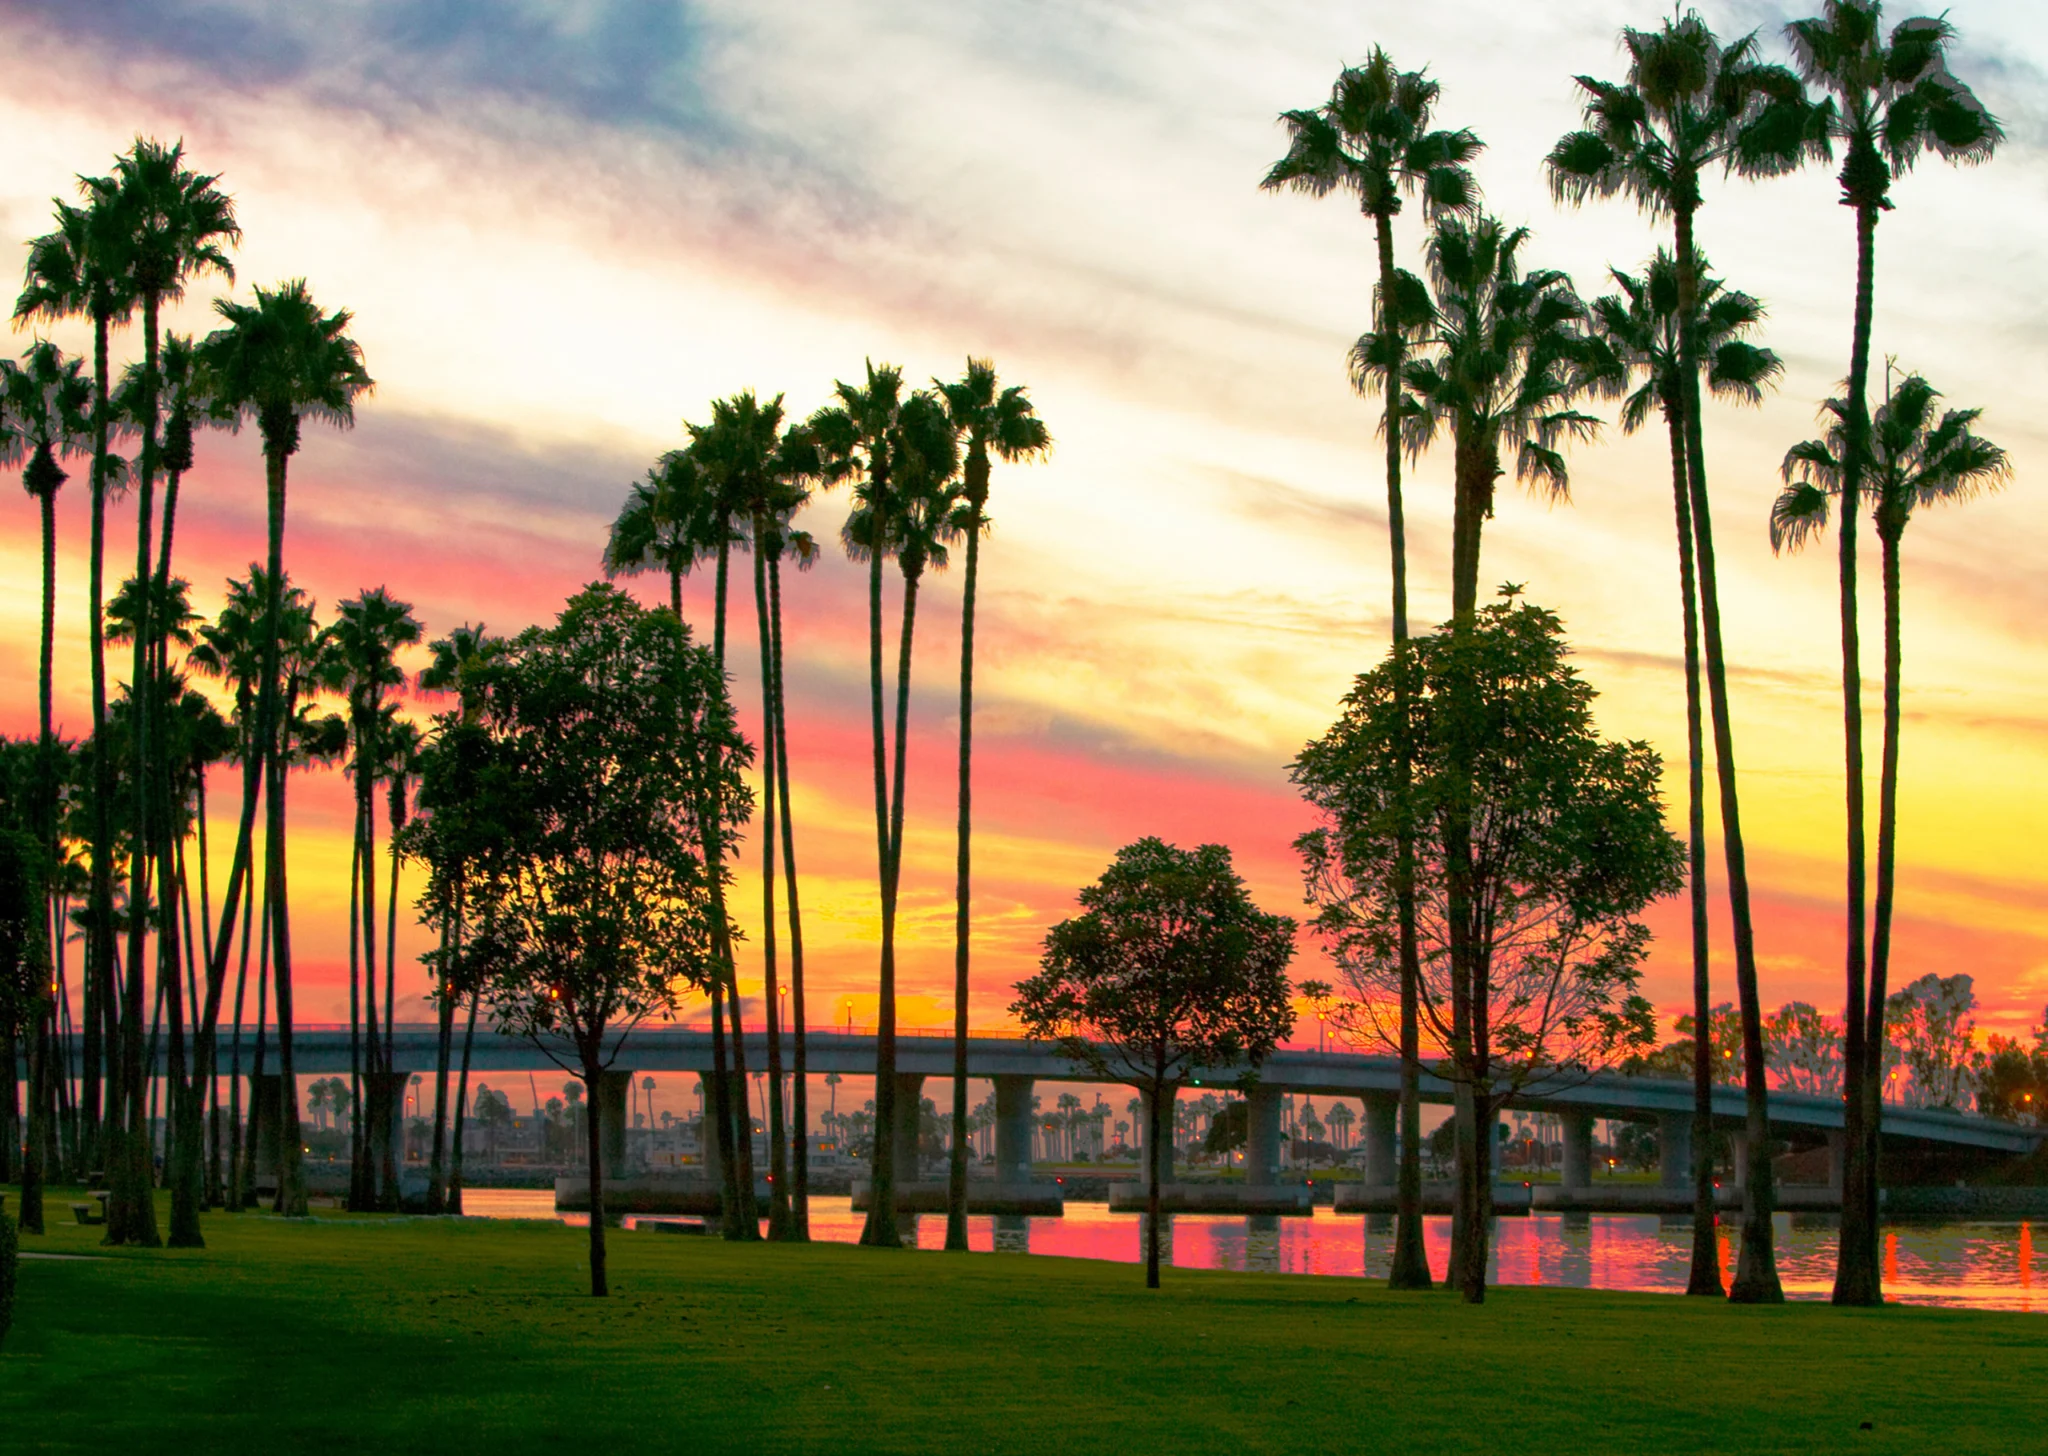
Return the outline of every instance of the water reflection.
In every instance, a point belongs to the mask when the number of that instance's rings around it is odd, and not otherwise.
[[[1496,1224],[1488,1279],[1496,1283],[1672,1292],[1684,1290],[1690,1262],[1691,1218],[1577,1213],[1499,1219]],[[2039,1247],[2030,1222],[1901,1225],[1886,1230],[1883,1252],[1887,1296],[1904,1302],[2018,1310],[2048,1310],[2048,1247]],[[1313,1217],[1172,1215],[1162,1230],[1162,1260],[1174,1266],[1385,1278],[1394,1242],[1390,1215],[1344,1216],[1319,1208]],[[1104,1204],[1070,1203],[1065,1217],[975,1216],[969,1219],[969,1245],[976,1250],[1143,1262],[1144,1215],[1110,1213]],[[1832,1288],[1836,1227],[1833,1217],[1780,1215],[1777,1220],[1778,1267],[1789,1297],[1824,1300]],[[472,1215],[583,1220],[579,1215],[555,1215],[548,1191],[471,1189],[463,1196]],[[813,1198],[811,1223],[815,1239],[854,1242],[864,1221],[845,1198]],[[936,1214],[904,1218],[905,1241],[930,1250],[944,1247],[945,1217]],[[1448,1261],[1449,1219],[1424,1220],[1425,1249],[1439,1275]],[[1724,1222],[1716,1238],[1724,1282],[1732,1276],[1734,1228]],[[644,1221],[628,1216],[627,1229]]]

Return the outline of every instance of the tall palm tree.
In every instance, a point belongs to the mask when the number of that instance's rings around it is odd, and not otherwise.
[[[350,899],[360,914],[360,926],[351,925],[351,946],[360,945],[366,1052],[361,1065],[372,1075],[391,1071],[378,1040],[377,975],[375,784],[387,762],[393,714],[387,695],[405,684],[407,675],[396,659],[402,648],[420,642],[424,633],[410,606],[379,586],[339,604],[330,630],[341,674],[352,748],[356,815],[354,858],[357,874]],[[361,1131],[352,1142],[352,1188],[357,1208],[384,1206],[395,1201],[396,1186],[381,1180],[380,1170],[370,1166],[367,1140]],[[356,956],[351,954],[351,1061],[356,1060]],[[386,1021],[391,998],[387,987]]]
[[[445,931],[439,962],[440,983],[436,996],[438,1029],[436,1067],[435,1119],[429,1166],[428,1213],[461,1213],[462,1121],[460,1110],[467,1102],[467,1085],[478,998],[472,989],[460,1069],[453,1142],[448,1138],[449,1091],[454,1013],[462,994],[452,975],[453,963],[459,959],[463,934],[462,895],[458,884],[452,921]],[[458,722],[471,726],[481,713],[483,702],[468,674],[502,650],[504,638],[489,635],[482,624],[466,624],[429,644],[430,660],[417,676],[416,687],[423,695],[458,694]]]
[[[681,582],[706,556],[706,543],[713,533],[707,516],[713,499],[700,478],[695,457],[685,450],[666,452],[641,481],[634,483],[613,525],[601,560],[608,579],[660,570],[668,578],[671,610],[681,618]]]
[[[769,565],[785,548],[784,522],[802,502],[805,482],[820,473],[821,465],[814,442],[801,425],[782,429],[782,401],[779,395],[765,407],[734,409],[736,421],[747,422],[748,443],[737,481],[752,550],[763,709],[763,925],[764,1015],[767,1030],[768,1114],[771,1167],[770,1237],[783,1240],[807,1236],[807,1224],[799,1234],[789,1165],[777,969],[775,869],[779,800],[786,811],[787,771],[781,760],[785,736],[781,730],[776,639],[780,613],[772,614],[768,581]],[[740,406],[751,405],[751,395],[742,395]]]
[[[55,230],[29,241],[24,288],[12,311],[15,324],[89,317],[94,333],[93,455],[90,520],[88,636],[94,742],[106,744],[107,696],[103,634],[105,507],[108,495],[125,479],[125,463],[109,449],[113,422],[109,357],[110,329],[129,322],[136,302],[124,254],[128,239],[112,184],[105,179],[80,179],[87,206],[55,202]],[[120,1166],[125,1132],[120,1120],[120,1072],[113,1045],[118,1013],[115,985],[114,835],[112,813],[115,784],[112,755],[94,752],[82,1076],[88,1165]],[[102,1103],[102,1058],[105,1062],[107,1101]],[[128,1231],[109,1226],[109,1239]]]
[[[55,497],[67,476],[58,457],[82,453],[89,435],[86,411],[91,392],[78,359],[67,359],[47,340],[33,344],[21,363],[0,360],[0,466],[24,462],[23,487],[39,506],[42,554],[42,616],[39,664],[39,728],[30,793],[35,836],[52,867],[58,862],[59,764],[53,730],[53,664],[55,593]],[[55,1002],[37,998],[29,1062],[29,1134],[23,1151],[21,1224],[38,1231],[43,1227],[41,1196],[48,1110],[55,1083],[49,1072],[55,1029]],[[5,1049],[13,1056],[11,1031]]]
[[[217,176],[195,173],[185,166],[182,142],[168,146],[140,137],[117,159],[103,200],[113,207],[127,232],[123,255],[142,314],[145,356],[137,412],[141,439],[137,475],[137,576],[147,579],[151,572],[158,445],[160,357],[159,314],[163,301],[180,297],[186,280],[206,272],[235,277],[224,248],[241,237],[231,199],[215,185]],[[136,832],[131,843],[130,887],[147,885],[142,865],[152,853],[159,859],[158,884],[167,889],[174,882],[169,837],[158,822],[169,806],[162,802],[164,769],[153,741],[158,734],[149,657],[155,641],[146,619],[135,641],[133,681],[140,695],[134,733],[132,786]],[[110,1235],[117,1218],[143,1219],[150,1171],[139,1087],[143,1087],[141,1020],[147,916],[129,918],[124,1053],[128,1064],[130,1143],[128,1166],[112,1182],[109,1216]],[[203,1243],[189,1179],[174,1179],[171,1245],[197,1248]],[[196,1129],[196,1102],[182,1075],[173,1074],[171,1091],[172,1138],[188,1142]],[[180,951],[174,914],[159,919],[159,957],[175,986]]]
[[[1394,264],[1392,224],[1408,197],[1419,196],[1429,220],[1476,206],[1478,188],[1468,166],[1484,145],[1471,130],[1431,130],[1430,119],[1441,88],[1423,72],[1401,72],[1378,46],[1365,65],[1341,71],[1329,100],[1320,109],[1283,113],[1290,135],[1289,153],[1270,170],[1261,187],[1300,190],[1319,197],[1339,189],[1353,193],[1374,224],[1378,263],[1375,324],[1364,354],[1371,367],[1354,378],[1362,386],[1377,374],[1382,396],[1392,587],[1392,624],[1396,653],[1404,651],[1408,636],[1405,516],[1401,478],[1401,378],[1411,337],[1429,318],[1428,299],[1421,283]],[[1397,1181],[1396,1235],[1388,1284],[1396,1289],[1427,1289],[1433,1285],[1422,1237],[1420,1144],[1420,969],[1412,870],[1401,875],[1397,907],[1401,984],[1401,1158]],[[1404,868],[1412,864],[1412,849],[1405,834],[1400,845]]]
[[[1483,214],[1472,220],[1450,215],[1438,221],[1426,248],[1433,296],[1425,353],[1409,362],[1403,376],[1414,403],[1406,421],[1407,444],[1420,451],[1444,428],[1452,435],[1455,455],[1452,584],[1454,630],[1466,630],[1475,617],[1482,529],[1491,512],[1504,453],[1513,456],[1517,478],[1559,500],[1568,492],[1569,475],[1562,447],[1568,440],[1591,438],[1599,422],[1571,406],[1589,382],[1583,305],[1563,272],[1521,269],[1520,252],[1530,234]],[[1472,1075],[1456,1078],[1458,1166],[1452,1257],[1446,1281],[1474,1303],[1483,1298],[1491,1194],[1490,1143],[1479,1131],[1492,1125],[1488,1097]],[[1454,813],[1446,830],[1447,898],[1453,988],[1453,1062],[1469,1071],[1474,1050],[1472,1007],[1483,1005],[1487,990],[1484,960],[1476,953],[1470,823]],[[1354,350],[1355,367],[1367,364]]]
[[[1685,12],[1648,31],[1624,29],[1621,39],[1630,59],[1628,78],[1619,84],[1580,76],[1585,126],[1558,141],[1545,162],[1554,196],[1575,204],[1595,196],[1626,195],[1654,218],[1673,220],[1686,456],[1710,714],[1713,729],[1744,1047],[1748,1156],[1742,1250],[1730,1297],[1744,1302],[1777,1302],[1784,1297],[1775,1264],[1771,1214],[1774,1204],[1761,1007],[1730,717],[1705,466],[1698,383],[1702,354],[1693,330],[1700,309],[1694,219],[1703,200],[1700,177],[1713,167],[1757,177],[1790,171],[1814,146],[1814,127],[1796,77],[1784,68],[1760,62],[1753,34],[1724,47],[1696,13]]]
[[[836,403],[821,408],[807,422],[820,451],[827,484],[852,481],[857,503],[875,515],[888,512],[891,494],[892,444],[903,400],[901,369],[869,360],[862,384],[835,383]],[[869,571],[869,642],[872,746],[879,885],[882,904],[879,955],[875,1105],[878,1127],[893,1127],[896,1097],[894,918],[891,885],[889,782],[884,706],[882,552],[867,553]],[[870,1161],[870,1205],[859,1242],[872,1247],[899,1248],[902,1243],[895,1215],[896,1173],[892,1138],[877,1136]]]
[[[1881,213],[1891,208],[1890,182],[1930,150],[1953,162],[1976,163],[1989,159],[2003,135],[2000,127],[1970,89],[1949,72],[1947,51],[1956,31],[1942,18],[1914,17],[1884,33],[1878,0],[1826,0],[1821,15],[1788,25],[1786,35],[1803,78],[1827,96],[1812,109],[1821,154],[1842,147],[1841,202],[1856,214],[1857,267],[1843,467],[1845,498],[1859,500],[1870,426],[1867,388],[1874,281],[1875,230]],[[1838,533],[1848,845],[1845,1101],[1846,1160],[1843,1223],[1833,1301],[1866,1306],[1882,1302],[1877,1229],[1877,1150],[1884,1047],[1884,981],[1874,974],[1864,982],[1864,778],[1860,660],[1856,608],[1855,511],[1844,511]]]
[[[970,955],[971,791],[974,637],[980,537],[989,528],[986,513],[992,458],[1012,462],[1042,458],[1050,449],[1052,439],[1021,386],[1000,387],[991,361],[969,357],[963,378],[951,383],[933,381],[953,430],[965,445],[963,487],[952,525],[965,539],[961,650],[959,755],[956,840],[955,991],[952,1120],[953,1136],[949,1155],[947,1249],[967,1249],[967,1052]]]
[[[1678,267],[1670,252],[1660,249],[1642,275],[1611,271],[1620,292],[1596,299],[1589,314],[1594,334],[1605,355],[1600,375],[1602,392],[1623,393],[1640,376],[1621,409],[1624,434],[1643,428],[1654,412],[1662,416],[1668,433],[1679,560],[1688,755],[1688,826],[1694,1025],[1711,1024],[1703,737],[1695,562],[1687,456]],[[1710,389],[1721,397],[1753,405],[1783,371],[1778,355],[1742,339],[1762,320],[1763,306],[1745,293],[1729,291],[1695,262],[1697,308],[1690,330],[1704,361]],[[1709,1038],[1694,1037],[1694,1116],[1693,1123],[1694,1233],[1687,1294],[1723,1295],[1717,1245],[1711,1092],[1716,1072]]]
[[[791,1028],[793,1045],[791,1110],[793,1153],[789,1238],[809,1242],[808,1078],[804,947],[793,829],[785,703],[780,564],[785,554],[805,571],[817,560],[818,546],[810,533],[793,527],[793,517],[808,502],[809,494],[801,482],[792,480],[767,520],[765,532],[756,535],[755,548],[767,561],[772,680],[774,759],[790,937]]]
[[[253,419],[261,435],[265,459],[268,526],[266,618],[258,706],[258,759],[272,752],[279,721],[279,636],[282,626],[283,544],[289,461],[300,447],[302,423],[309,417],[346,427],[353,423],[355,402],[373,389],[358,344],[348,335],[349,311],[322,312],[302,278],[268,290],[258,287],[250,305],[217,299],[214,309],[227,323],[202,342],[198,355],[215,408],[236,426]],[[279,1200],[289,1214],[302,1215],[306,1208],[291,1054],[291,977],[288,921],[282,901],[274,905],[273,923],[280,1071],[285,1089],[283,1139],[286,1157]],[[241,817],[208,984],[203,1036],[210,1041],[225,975],[224,949],[247,874],[260,763],[245,764]],[[283,821],[273,793],[267,842],[273,886],[282,886]]]
[[[1861,456],[1860,496],[1871,510],[1881,547],[1884,608],[1884,684],[1875,906],[1870,973],[1874,987],[1886,985],[1895,884],[1896,811],[1900,720],[1901,631],[1900,544],[1915,508],[1970,499],[1981,490],[1998,486],[2011,472],[2006,452],[1973,431],[1982,410],[1947,410],[1935,418],[1939,393],[1920,375],[1907,375],[1867,424]],[[1847,498],[1854,413],[1850,401],[1837,397],[1823,407],[1829,427],[1825,437],[1794,445],[1784,460],[1785,488],[1773,506],[1770,531],[1774,551],[1799,548],[1825,528],[1832,507]],[[1882,1298],[1881,1284],[1861,1285],[1862,1269],[1838,1265],[1835,1297],[1839,1303],[1869,1303]],[[1876,1128],[1878,1112],[1866,1107],[1867,1129]],[[1883,1015],[1879,1001],[1870,1015]]]

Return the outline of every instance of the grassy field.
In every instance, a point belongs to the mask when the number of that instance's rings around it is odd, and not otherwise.
[[[747,1247],[646,1232],[613,1236],[613,1299],[585,1296],[584,1233],[550,1224],[211,1215],[204,1252],[100,1250],[97,1230],[57,1224],[28,1251],[94,1257],[24,1260],[14,1332],[0,1356],[0,1450],[23,1451],[516,1452],[1089,1452],[1384,1451],[1469,1452],[2009,1452],[2032,1447],[2048,1387],[2048,1320],[1914,1308],[1842,1312],[1811,1304],[1759,1311],[1671,1297],[1511,1289],[1472,1310],[1443,1295],[1397,1295],[1347,1279],[1169,1270],[1164,1291],[1148,1295],[1134,1266],[1015,1255],[885,1254],[837,1245]]]

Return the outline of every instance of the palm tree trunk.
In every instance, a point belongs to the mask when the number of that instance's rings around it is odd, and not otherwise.
[[[1767,1073],[1763,1049],[1755,948],[1729,707],[1701,423],[1698,351],[1694,325],[1698,285],[1691,210],[1681,208],[1676,216],[1681,366],[1687,466],[1697,558],[1706,675],[1718,780],[1743,1039],[1748,1161],[1740,1256],[1730,1299],[1748,1303],[1781,1303],[1784,1293],[1776,1270],[1772,1216],[1775,1202],[1769,1133]]]
[[[945,1248],[967,1251],[967,1062],[969,975],[970,968],[971,796],[974,634],[979,542],[983,527],[981,499],[970,495],[971,515],[967,528],[966,557],[962,610],[956,845],[955,987],[952,1132],[948,1171],[948,1215]],[[985,480],[987,461],[979,462]],[[969,461],[970,475],[977,467]]]
[[[455,1121],[452,1137],[446,1213],[460,1216],[462,1212],[464,1132],[467,1105],[467,1088],[480,993],[480,989],[471,992],[460,1063],[458,1087],[454,1108]]]
[[[590,1207],[588,1233],[589,1261],[592,1297],[608,1297],[608,1289],[603,1188],[601,1069],[592,1058],[586,1057],[583,1078],[587,1090],[586,1101],[588,1110],[586,1118],[588,1167],[587,1174]]]
[[[1856,541],[1869,423],[1867,384],[1874,281],[1875,205],[1857,207],[1857,273],[1841,500],[1838,525],[1847,845],[1844,1135],[1846,1146],[1843,1210],[1832,1302],[1841,1305],[1871,1306],[1883,1302],[1877,1231],[1875,1148],[1883,1058],[1881,1038],[1869,1034],[1870,1020],[1882,1021],[1882,992],[1865,979],[1865,809]]]
[[[1724,1294],[1718,1259],[1713,1163],[1711,1005],[1708,902],[1705,832],[1704,750],[1694,552],[1682,407],[1675,400],[1665,407],[1672,464],[1675,520],[1679,555],[1687,725],[1689,886],[1694,1022],[1692,1157],[1694,1186],[1693,1239],[1686,1294],[1719,1297]]]
[[[894,767],[890,820],[889,867],[883,902],[883,915],[890,948],[889,985],[885,998],[894,1007],[894,926],[899,902],[907,763],[907,734],[915,619],[921,570],[905,570],[897,673],[898,677],[895,716]],[[915,1154],[909,1169],[891,1167],[895,1178],[916,1181],[921,1169]],[[886,1135],[893,1144],[895,1123],[886,1124]],[[915,1106],[908,1113],[914,1125],[919,1113]],[[906,1115],[902,1107],[893,1107],[896,1117]]]
[[[1154,1074],[1147,1098],[1146,1158],[1147,1168],[1146,1288],[1160,1288],[1161,1260],[1161,1205],[1162,1139],[1171,1134],[1167,1120],[1172,1099],[1171,1092],[1166,1082],[1163,1056],[1155,1059]]]
[[[1881,531],[1884,628],[1883,742],[1881,750],[1880,795],[1874,916],[1870,978],[1870,1010],[1866,1025],[1864,1127],[1867,1150],[1865,1161],[1865,1212],[1869,1222],[1874,1282],[1879,1277],[1877,1172],[1881,1140],[1881,1092],[1892,912],[1894,907],[1898,769],[1901,726],[1902,609],[1900,571],[1900,537],[1894,530]]]
[[[113,966],[115,943],[113,922],[111,805],[115,790],[111,757],[108,752],[104,636],[104,532],[109,452],[109,319],[104,309],[94,309],[94,452],[91,482],[89,593],[89,644],[94,754],[91,819],[90,874],[83,1067],[87,1163],[112,1169],[124,1153],[113,1112],[119,1105],[120,1081],[112,1062],[112,1048],[103,1042],[103,1028],[114,1025]],[[103,1057],[107,1097],[102,1102]]]
[[[255,897],[251,895],[244,903],[240,940],[240,961],[235,990],[230,1058],[226,1206],[231,1211],[241,1211],[247,1202],[244,1179],[245,1165],[242,1157],[241,1056],[241,1038],[244,1015],[252,915]]]
[[[764,556],[769,550],[765,517],[757,511],[753,520],[753,569],[763,709],[762,751],[763,801],[762,857],[764,1002],[768,1080],[768,1113],[770,1172],[769,1238],[780,1241],[789,1237],[790,1207],[777,980],[775,881],[777,794],[773,646],[770,628]]]
[[[372,1140],[379,1132],[368,1116],[370,1079],[387,1070],[383,1063],[377,993],[375,862],[374,742],[375,702],[357,736],[358,843],[355,863],[359,886],[360,937],[363,961],[363,1029],[365,1086],[357,1093],[356,1144],[361,1160],[362,1207],[381,1208],[384,1198],[379,1176],[378,1151]]]
[[[887,515],[886,446],[877,448],[870,511],[876,524],[869,565],[870,666],[873,761],[882,914],[877,1018],[876,1127],[870,1161],[870,1203],[860,1240],[863,1245],[892,1249],[902,1247],[895,1214],[894,1140],[896,1051],[895,1020],[893,888],[884,701],[882,629],[882,543]]]
[[[448,1098],[452,1053],[455,1000],[448,980],[452,941],[451,931],[444,925],[441,938],[437,1002],[437,1041],[435,1075],[435,1109],[429,1165],[427,1212],[434,1215],[445,1213],[447,1186],[446,1159],[448,1124]]]
[[[789,915],[793,1053],[792,1100],[793,1155],[790,1239],[809,1242],[808,1195],[807,1039],[803,944],[789,781],[789,759],[786,728],[778,554],[768,562],[772,646],[775,760],[778,787],[786,895]]]
[[[714,1061],[723,1089],[732,1140],[728,1161],[734,1196],[728,1205],[735,1210],[726,1220],[726,1235],[745,1241],[759,1240],[760,1232],[754,1192],[751,1117],[747,1096],[744,1033],[734,951],[729,932],[723,886],[723,801],[715,773],[710,794],[710,819],[704,833],[713,913],[714,956],[725,983],[725,1010],[731,1035],[731,1074],[728,1080],[715,1040]],[[720,517],[714,609],[714,654],[720,677],[724,679],[731,528],[728,519]],[[720,1002],[713,998],[714,1025],[720,1014]]]
[[[361,921],[360,916],[363,840],[361,792],[358,786],[355,799],[348,920],[349,925],[350,1079],[351,1095],[357,1106],[361,1105],[365,1072],[362,1049]],[[369,1207],[365,1174],[365,1155],[362,1135],[363,1119],[353,1120],[350,1133],[350,1171],[348,1208],[359,1213]]]
[[[1422,1232],[1419,1086],[1420,1064],[1420,972],[1413,834],[1405,815],[1397,840],[1397,928],[1400,979],[1400,1149],[1396,1194],[1396,1225],[1388,1287],[1396,1289],[1430,1289],[1433,1283]],[[1397,659],[1403,660],[1409,636],[1405,532],[1399,412],[1403,338],[1388,313],[1396,279],[1390,214],[1375,213],[1381,328],[1391,350],[1385,375],[1383,425],[1392,593],[1392,631]],[[1411,772],[1405,749],[1400,770],[1404,790]],[[1407,683],[1405,671],[1396,680],[1405,698]]]
[[[131,794],[130,910],[126,972],[123,1051],[129,1137],[128,1157],[111,1181],[107,1242],[155,1247],[160,1244],[152,1195],[152,1141],[144,1092],[155,1080],[144,1069],[142,1037],[149,875],[147,867],[156,841],[153,809],[154,685],[150,659],[152,624],[151,580],[156,426],[157,298],[150,292],[143,298],[145,345],[142,409],[144,427],[137,491],[137,543],[135,577],[141,586],[134,629],[131,680]],[[172,933],[170,916],[163,917],[164,933]]]
[[[386,902],[386,937],[383,1065],[387,1073],[395,1071],[395,945],[397,918],[397,899],[400,862],[396,836],[401,825],[402,803],[393,802],[387,846],[390,863],[390,880]],[[396,1129],[386,1135],[382,1172],[385,1206],[391,1211],[398,1211],[402,1205],[399,1166],[403,1154],[404,1106],[404,1085],[394,1083]],[[393,782],[403,786],[402,775]]]

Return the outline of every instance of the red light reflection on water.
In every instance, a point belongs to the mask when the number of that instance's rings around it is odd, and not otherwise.
[[[1676,1293],[1685,1289],[1691,1250],[1691,1216],[1548,1215],[1498,1219],[1489,1282]],[[1312,1218],[1175,1215],[1168,1222],[1165,1256],[1174,1267],[1385,1277],[1392,1255],[1392,1219],[1343,1215],[1320,1207]],[[1901,1302],[2029,1311],[2043,1306],[2033,1293],[2037,1279],[2048,1284],[2048,1258],[2038,1254],[2029,1222],[1899,1226],[1886,1231],[1885,1260],[1886,1295]],[[1110,1213],[1104,1204],[1074,1202],[1063,1217],[969,1218],[969,1242],[976,1249],[1137,1263],[1143,1259],[1142,1216]],[[1826,1299],[1832,1287],[1836,1252],[1833,1219],[1780,1215],[1776,1221],[1779,1273],[1790,1298]],[[555,1215],[547,1191],[469,1189],[463,1194],[469,1212],[489,1217],[550,1218],[581,1226],[583,1215]],[[811,1222],[814,1239],[855,1242],[864,1220],[845,1198],[813,1198]],[[1432,1267],[1441,1277],[1449,1255],[1449,1219],[1425,1218],[1425,1247]],[[945,1216],[923,1215],[903,1220],[921,1249],[943,1248]],[[1724,1281],[1730,1277],[1731,1237],[1726,1225],[1716,1230]]]

